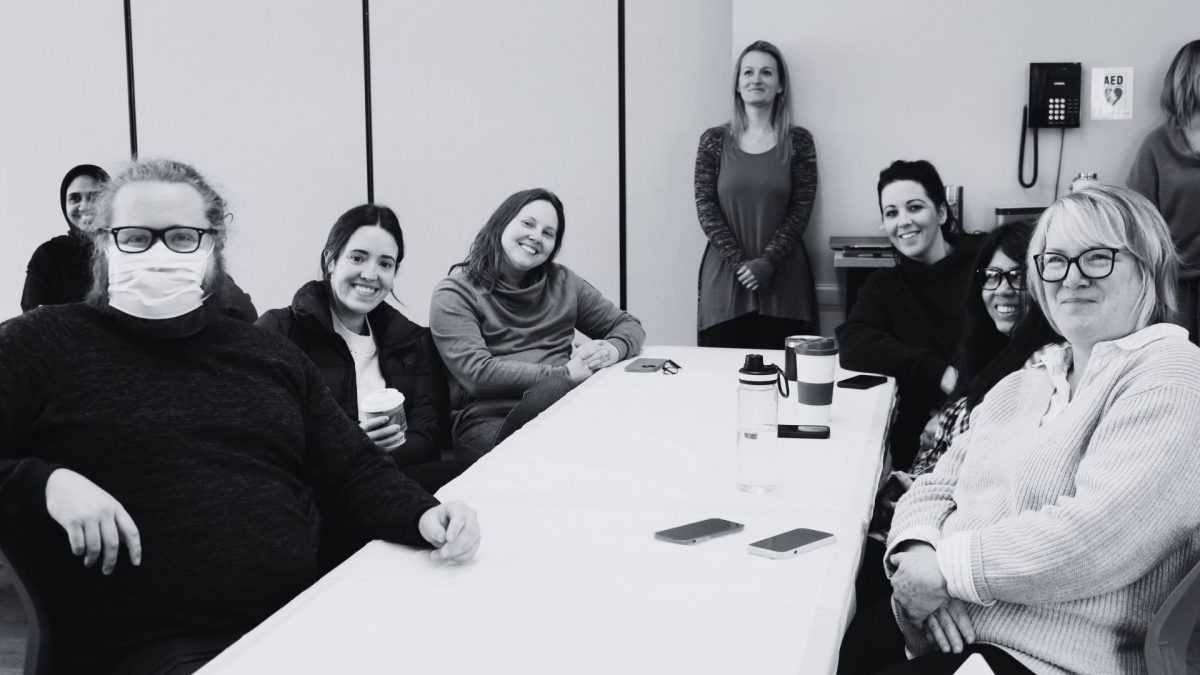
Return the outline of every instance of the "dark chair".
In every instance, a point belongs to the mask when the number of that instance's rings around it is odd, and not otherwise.
[[[1183,579],[1155,614],[1148,628],[1145,644],[1147,667],[1150,675],[1186,675],[1186,662],[1188,645],[1200,615],[1200,563],[1198,563]]]
[[[24,675],[46,675],[50,674],[51,632],[47,609],[44,603],[36,563],[21,540],[10,533],[0,533],[0,563],[9,569],[17,592],[21,600],[28,624],[28,634],[24,667]]]

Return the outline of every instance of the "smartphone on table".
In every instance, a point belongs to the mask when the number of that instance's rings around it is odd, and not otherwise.
[[[743,524],[717,518],[708,519],[656,532],[654,536],[658,539],[678,544],[689,545],[699,543],[720,536],[740,531],[744,528]]]
[[[838,388],[861,389],[868,389],[878,385],[886,383],[887,377],[879,375],[860,374],[837,382]]]
[[[799,528],[752,543],[748,545],[748,553],[778,559],[790,558],[803,552],[831,544],[836,541],[836,537],[831,533],[805,528]]]

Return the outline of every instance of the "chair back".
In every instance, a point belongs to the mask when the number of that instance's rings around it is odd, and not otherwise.
[[[1200,615],[1200,561],[1176,587],[1156,613],[1148,627],[1145,645],[1145,653],[1149,675],[1186,675],[1186,661],[1188,645]]]
[[[24,610],[28,625],[24,670],[24,675],[49,675],[50,669],[51,630],[46,607],[41,590],[40,577],[36,574],[37,567],[28,549],[19,538],[8,534],[0,533],[0,563],[8,569]]]

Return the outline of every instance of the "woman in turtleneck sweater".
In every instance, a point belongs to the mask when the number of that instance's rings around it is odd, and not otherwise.
[[[56,236],[42,244],[36,249],[27,266],[27,274],[21,301],[21,311],[27,312],[41,305],[61,304],[83,300],[91,285],[90,264],[92,250],[90,240],[84,232],[92,220],[94,203],[109,176],[102,168],[89,164],[81,164],[68,171],[60,186],[60,203],[68,228],[68,234]]]
[[[60,187],[60,204],[69,228],[68,234],[57,236],[37,247],[28,264],[26,279],[21,301],[22,312],[28,312],[41,305],[55,305],[83,301],[92,285],[91,265],[92,247],[89,229],[93,215],[94,203],[110,176],[101,168],[91,164],[82,164],[72,168],[64,177]],[[249,322],[256,321],[258,315],[249,295],[240,288],[227,273],[223,272],[216,290],[219,310],[227,316]]]
[[[877,187],[883,228],[897,252],[898,266],[873,273],[844,323],[836,329],[843,368],[874,372],[896,377],[899,391],[899,409],[889,437],[893,467],[908,471],[916,452],[920,435],[932,412],[955,386],[958,374],[952,364],[963,325],[962,309],[980,242],[962,233],[947,205],[944,186],[934,166],[925,160],[897,161],[881,172]]]
[[[465,261],[451,268],[451,274],[434,289],[429,323],[436,345],[449,372],[451,420],[455,449],[461,458],[477,459],[596,371],[639,352],[646,336],[638,320],[615,306],[573,271],[553,261],[562,245],[565,223],[562,202],[547,189],[519,191],[504,201],[479,232]],[[594,340],[571,352],[575,329]]]

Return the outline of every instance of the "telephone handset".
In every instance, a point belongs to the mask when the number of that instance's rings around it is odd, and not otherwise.
[[[1080,63],[1029,63],[1029,101],[1023,112],[1018,178],[1022,187],[1029,188],[1036,184],[1038,173],[1038,128],[1076,128],[1080,127],[1081,81],[1082,70]],[[1034,129],[1033,154],[1033,176],[1027,183],[1024,177],[1024,156],[1028,129]]]

